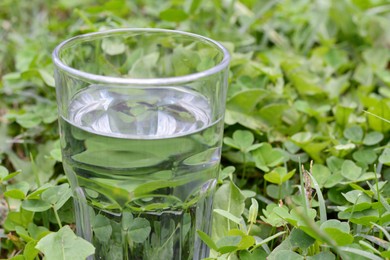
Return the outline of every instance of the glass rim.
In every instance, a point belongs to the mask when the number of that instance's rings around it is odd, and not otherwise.
[[[155,85],[157,84],[162,85],[184,83],[193,81],[218,73],[229,66],[230,59],[230,55],[227,49],[220,43],[207,37],[193,33],[177,30],[154,28],[122,28],[118,29],[113,29],[83,34],[72,37],[62,42],[56,46],[52,54],[52,58],[55,66],[68,73],[79,78],[101,83],[144,85]],[[67,65],[60,59],[59,55],[62,49],[68,45],[91,37],[95,37],[101,35],[113,35],[121,32],[157,32],[169,34],[173,34],[187,36],[199,41],[199,40],[204,41],[215,46],[223,55],[222,60],[214,66],[208,69],[202,71],[181,76],[150,78],[126,78],[110,76],[106,76],[90,73],[76,69]]]

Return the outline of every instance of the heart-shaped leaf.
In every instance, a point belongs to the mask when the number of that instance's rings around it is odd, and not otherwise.
[[[358,126],[351,126],[353,127],[346,128],[344,131],[344,137],[352,141],[358,143],[362,141],[364,132],[363,131],[362,127]]]
[[[354,238],[351,234],[349,234],[350,231],[349,224],[345,222],[340,222],[339,220],[331,219],[332,220],[328,220],[321,224],[320,229],[325,231],[336,243],[336,244],[340,246],[347,245],[353,242]]]
[[[377,144],[384,139],[384,135],[380,132],[373,131],[366,134],[363,140],[363,144],[368,145],[373,145]]]
[[[345,160],[342,165],[341,174],[346,178],[353,181],[358,179],[362,174],[362,168],[358,167],[353,161],[349,160]]]
[[[69,226],[63,226],[59,231],[50,234],[41,239],[38,243],[36,247],[39,250],[44,254],[46,259],[66,260],[70,259],[75,260],[85,260],[86,258],[94,253],[95,249],[90,243],[85,240],[81,238],[76,236]]]
[[[112,227],[110,222],[109,219],[104,216],[99,214],[100,215],[96,215],[94,219],[93,218],[92,228],[94,232],[95,236],[99,241],[104,242],[108,242],[111,236],[112,232]]]
[[[287,173],[287,169],[283,167],[277,167],[272,171],[264,175],[264,179],[268,181],[269,182],[274,183],[280,185],[290,179],[295,173],[295,169]]]
[[[129,237],[133,242],[140,243],[144,242],[148,237],[151,231],[151,227],[149,222],[147,219],[143,218],[135,218],[131,223],[128,230],[128,235]]]

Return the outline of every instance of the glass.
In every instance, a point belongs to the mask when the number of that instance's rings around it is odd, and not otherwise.
[[[159,29],[118,29],[76,36],[62,43],[53,51],[63,165],[73,191],[75,206],[77,233],[95,246],[95,254],[89,259],[200,259],[208,256],[209,250],[197,235],[197,229],[209,234],[211,230],[213,196],[218,176],[227,85],[228,68],[230,57],[227,51],[221,44],[205,37],[185,32]]]

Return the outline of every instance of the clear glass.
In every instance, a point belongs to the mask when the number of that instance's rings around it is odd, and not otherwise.
[[[227,51],[221,44],[202,36],[184,32],[159,29],[120,29],[77,36],[63,42],[53,52],[63,164],[64,169],[73,190],[77,230],[78,234],[94,244],[96,251],[90,259],[200,259],[208,256],[209,250],[197,235],[197,229],[210,234],[212,221],[212,204],[219,168],[227,85],[228,68],[230,57]]]

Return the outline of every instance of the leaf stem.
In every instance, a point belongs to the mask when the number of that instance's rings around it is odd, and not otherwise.
[[[57,211],[53,205],[52,208],[57,222],[60,229],[62,228],[62,226],[60,218]]]
[[[242,177],[244,180],[246,176],[247,160],[247,156],[245,152],[243,152],[243,170]]]

